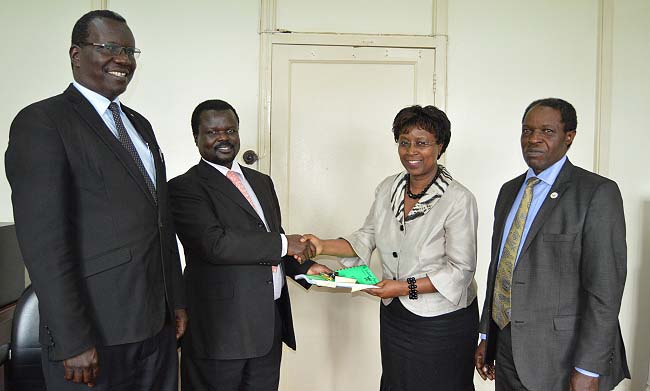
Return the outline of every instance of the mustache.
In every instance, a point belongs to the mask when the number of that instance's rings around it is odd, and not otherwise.
[[[234,145],[231,143],[227,141],[223,141],[214,146],[214,149],[217,149],[223,147],[229,147],[234,149]]]

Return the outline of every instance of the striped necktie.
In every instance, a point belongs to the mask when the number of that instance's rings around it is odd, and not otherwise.
[[[513,271],[526,220],[533,196],[533,187],[541,180],[532,176],[529,178],[522,198],[506,240],[500,261],[495,282],[492,310],[492,317],[496,324],[502,329],[507,326],[510,321],[511,309],[511,288]]]
[[[117,103],[111,102],[108,108],[111,112],[117,129],[119,140],[136,164],[145,181],[146,185],[152,196],[157,205],[157,194],[156,189],[151,178],[147,172],[139,155],[130,137],[120,116],[120,111]]]

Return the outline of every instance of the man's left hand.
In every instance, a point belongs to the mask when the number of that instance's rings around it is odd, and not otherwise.
[[[313,275],[323,273],[328,273],[328,274],[333,272],[330,268],[324,265],[317,263],[315,263],[308,269],[307,274],[309,275]]]
[[[574,369],[573,370],[570,378],[569,391],[598,391],[598,384],[599,378],[595,377],[588,376],[581,373]]]
[[[185,309],[176,309],[175,312],[176,335],[177,340],[181,338],[184,334],[186,330],[188,319],[188,317]]]

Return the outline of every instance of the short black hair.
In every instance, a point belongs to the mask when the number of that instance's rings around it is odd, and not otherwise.
[[[525,110],[522,119],[522,123],[523,123],[528,112],[537,106],[549,107],[558,110],[561,115],[561,120],[564,125],[564,132],[571,131],[576,131],[577,127],[577,116],[575,108],[568,102],[559,98],[545,98],[536,100],[529,104]]]
[[[222,100],[215,99],[211,100],[207,100],[199,104],[194,110],[191,117],[191,125],[194,137],[198,134],[199,130],[200,115],[204,111],[212,110],[219,111],[232,110],[236,118],[238,125],[239,123],[239,118],[237,113],[235,109],[227,102]]]
[[[395,141],[397,142],[400,135],[414,127],[417,127],[427,131],[435,136],[438,144],[442,145],[438,158],[445,152],[451,137],[451,124],[446,114],[435,106],[429,105],[423,107],[419,105],[415,105],[404,108],[399,111],[394,120],[392,129]]]
[[[75,24],[72,31],[71,42],[72,45],[76,45],[84,42],[88,39],[89,33],[89,25],[94,19],[102,18],[111,19],[122,23],[126,23],[126,20],[120,15],[113,11],[107,10],[93,10],[83,15]]]

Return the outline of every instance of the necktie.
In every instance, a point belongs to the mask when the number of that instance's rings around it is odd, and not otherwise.
[[[246,199],[253,208],[257,213],[257,209],[254,204],[252,199],[241,180],[236,172],[229,170],[226,175],[226,176],[240,192]],[[277,266],[272,266],[272,271],[275,273],[277,270]]]
[[[236,172],[229,170],[226,175],[226,176],[240,192],[246,199],[255,211],[256,208],[251,197],[247,191],[243,183]]]
[[[510,321],[512,275],[527,216],[533,196],[533,187],[541,180],[532,176],[529,178],[522,198],[506,240],[499,265],[495,282],[492,310],[492,317],[496,324],[502,329],[507,326]]]
[[[146,185],[152,196],[157,205],[157,193],[154,185],[142,162],[142,161],[131,139],[128,134],[120,116],[120,112],[117,103],[111,101],[109,108],[112,114],[118,133],[119,140],[123,146],[133,159],[144,178]]]

